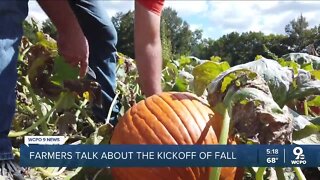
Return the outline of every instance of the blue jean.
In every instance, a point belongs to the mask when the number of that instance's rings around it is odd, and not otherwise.
[[[28,0],[0,0],[0,91],[0,160],[13,159],[11,142],[8,136],[15,110],[16,102],[15,88],[17,79],[17,66],[18,48],[20,44],[21,37],[23,33],[22,24],[28,13]],[[102,121],[106,118],[108,110],[115,95],[116,79],[116,49],[117,35],[112,23],[100,5],[98,1],[80,0],[82,1],[70,1],[70,4],[73,9],[88,40],[90,48],[89,65],[94,71],[97,77],[95,80],[101,84],[103,92],[103,108],[95,107],[93,109],[96,118]],[[120,106],[117,102],[113,110],[111,121],[112,125],[116,123],[116,117],[119,111]]]
[[[12,148],[10,139],[7,136],[10,129],[13,116],[14,116],[16,99],[15,90],[16,83],[17,79],[17,67],[18,47],[20,43],[21,37],[23,33],[22,24],[28,13],[28,0],[1,0],[0,3],[0,58],[0,160],[11,159],[13,158],[12,153]]]
[[[111,20],[107,15],[106,11],[101,4],[101,1],[97,0],[69,0],[69,3],[78,19],[80,25],[88,41],[89,47],[89,64],[90,68],[94,71],[96,75],[96,79],[89,78],[96,81],[101,85],[102,89],[103,107],[94,106],[93,110],[95,117],[98,121],[104,122],[115,94],[116,84],[116,70],[117,60],[116,53],[117,33]],[[116,117],[120,110],[120,104],[118,100],[116,100],[116,103],[112,110],[112,113],[110,121],[111,124],[115,125],[117,121]]]

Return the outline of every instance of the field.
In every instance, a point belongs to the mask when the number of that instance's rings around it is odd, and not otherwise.
[[[231,67],[228,62],[215,55],[208,60],[201,60],[195,57],[183,56],[179,58],[165,62],[162,72],[162,82],[164,91],[191,92],[208,101],[214,111],[223,115],[228,114],[231,118],[225,118],[220,137],[220,143],[226,143],[229,137],[236,138],[238,143],[245,144],[318,144],[320,140],[319,132],[320,128],[320,96],[320,62],[319,58],[304,54],[296,54],[292,53],[282,57],[277,56],[266,50],[273,59],[266,59],[258,54],[251,62]],[[77,78],[78,70],[69,66],[58,54],[56,42],[41,32],[37,32],[37,43],[32,44],[27,38],[23,38],[18,63],[19,80],[17,86],[17,109],[9,136],[13,139],[15,156],[19,158],[19,145],[23,143],[23,136],[28,135],[63,135],[67,137],[66,144],[95,144],[108,143],[112,134],[111,124],[95,123],[90,108],[93,104],[101,104],[100,93],[100,85],[92,81]],[[138,76],[134,60],[118,52],[117,83],[117,96],[122,104],[121,115],[125,113],[131,106],[145,98],[136,82]],[[111,177],[108,169],[93,169],[79,168],[75,169],[38,167],[40,168],[26,168],[27,177],[31,179],[76,179],[87,175],[89,179]],[[300,168],[268,169],[266,175],[261,174],[266,169],[247,167],[245,179],[259,178],[275,175],[281,178],[292,179],[296,178],[303,179],[303,174]],[[319,171],[312,169],[306,169],[302,171],[309,177],[319,177]],[[267,128],[260,125],[267,120],[271,125]],[[250,123],[250,127],[241,126],[242,122]],[[263,114],[265,118],[260,118]]]

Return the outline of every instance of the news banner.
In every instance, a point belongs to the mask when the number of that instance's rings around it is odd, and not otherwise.
[[[167,166],[176,167],[193,167],[197,166],[218,167],[315,167],[320,167],[320,145],[303,145],[299,146],[295,145],[62,145],[64,141],[64,136],[25,136],[25,144],[21,146],[21,156],[20,162],[22,166],[29,167],[163,167]]]

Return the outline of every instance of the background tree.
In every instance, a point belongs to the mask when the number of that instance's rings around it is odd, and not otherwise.
[[[303,48],[310,44],[314,42],[314,38],[316,37],[315,31],[311,29],[308,29],[309,24],[308,23],[305,17],[304,18],[302,14],[296,19],[293,19],[290,23],[285,26],[285,32],[286,32],[288,36],[287,43],[292,51],[297,52],[301,51]]]
[[[308,28],[309,24],[307,20],[302,14],[298,17],[290,21],[285,27],[286,34],[272,34],[266,35],[261,32],[242,32],[244,33],[232,32],[227,34],[215,40],[211,38],[202,38],[203,31],[199,29],[192,31],[189,24],[180,17],[176,11],[169,7],[163,9],[161,20],[161,30],[162,54],[164,61],[164,67],[170,60],[190,55],[195,56],[201,59],[209,59],[213,56],[219,56],[223,60],[228,61],[231,66],[248,62],[254,60],[257,55],[261,55],[268,58],[273,58],[268,56],[267,49],[279,57],[291,52],[304,52],[307,46],[311,44],[318,53],[320,53],[320,25]],[[134,58],[134,11],[129,11],[125,13],[121,12],[115,14],[112,20],[117,32],[118,36],[117,50],[133,58]],[[37,41],[35,32],[39,31],[38,23],[33,18],[29,21],[25,21],[23,25],[25,31],[24,33],[33,43]],[[44,33],[49,34],[52,38],[56,39],[57,35],[56,29],[50,20],[48,19],[41,23],[41,29]]]
[[[288,37],[285,35],[277,34],[269,34],[264,37],[265,39],[264,45],[273,53],[280,57],[288,53],[290,53],[289,46],[286,42],[287,42]]]
[[[169,7],[164,9],[162,12],[162,18],[166,24],[168,31],[167,36],[170,40],[172,45],[172,54],[176,55],[175,56],[175,57],[179,57],[182,55],[189,55],[191,52],[191,44],[193,36],[193,32],[190,29],[190,27],[188,23],[184,21],[180,16],[179,18],[177,11],[173,10],[173,9]]]
[[[29,20],[25,20],[23,23],[24,36],[26,36],[29,40],[30,42],[34,44],[35,43],[38,41],[37,38],[36,33],[39,31],[38,22],[32,18]]]
[[[269,35],[265,35],[261,32],[245,32],[241,34],[235,32],[227,34],[216,40],[209,38],[200,40],[202,41],[194,49],[194,55],[202,59],[210,59],[211,56],[220,56],[223,60],[228,61],[231,65],[235,65],[248,62],[254,60],[257,55],[262,55],[269,58],[267,53],[265,52],[264,45],[270,50],[275,53],[279,56],[289,53],[286,43],[285,45],[284,41],[288,37],[284,35],[275,35],[273,34]]]
[[[117,48],[118,51],[127,55],[133,58],[135,57],[134,54],[134,11],[129,11],[126,13],[121,13],[123,12],[117,13],[113,18],[112,16],[112,21],[114,25],[118,35],[118,39]]]
[[[50,19],[46,19],[46,20],[42,22],[42,31],[47,34],[52,38],[56,40],[57,38],[57,30],[53,23],[52,23]]]
[[[171,41],[168,35],[169,33],[166,21],[164,20],[166,19],[161,19],[161,36],[162,50],[162,54],[163,62],[164,60],[163,66],[166,66],[167,63],[171,61],[173,57],[172,50],[172,46]]]
[[[188,55],[192,54],[194,47],[201,43],[202,39],[202,30],[196,29],[198,30],[193,31],[190,29],[190,25],[180,17],[179,17],[177,12],[171,8],[166,8],[162,11],[161,22],[161,29],[162,51],[163,58],[166,62],[171,59],[178,58],[182,55]],[[133,58],[135,57],[134,54],[133,42],[134,40],[133,34],[134,28],[134,11],[129,11],[126,13],[119,12],[111,19],[117,31],[118,35],[118,39],[117,50]]]

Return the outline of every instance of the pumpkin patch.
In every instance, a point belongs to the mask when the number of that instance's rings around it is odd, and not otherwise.
[[[213,112],[205,102],[194,95],[190,93],[174,92],[166,92],[156,95],[154,95],[136,104],[126,112],[120,120],[113,133],[111,140],[111,144],[173,144],[177,145],[188,144],[218,144],[217,137],[211,125],[211,119],[215,116]],[[209,179],[210,168],[204,167],[194,167],[178,168],[170,167],[160,168],[112,168],[112,176],[117,180],[144,179],[148,180],[150,179],[155,180],[162,179],[205,180]],[[223,168],[221,179],[234,179],[235,172],[235,168]]]

